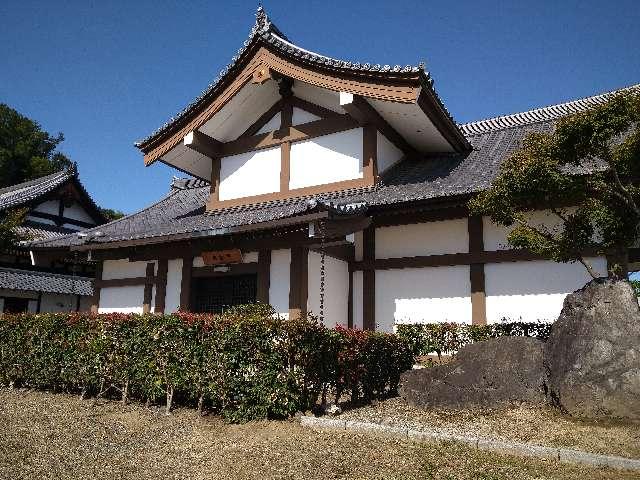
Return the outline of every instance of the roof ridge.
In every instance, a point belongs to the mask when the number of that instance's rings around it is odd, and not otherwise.
[[[59,176],[62,178],[75,176],[78,172],[73,167],[73,166],[66,169],[61,170],[26,181],[0,188],[0,195],[9,192],[17,190],[39,184],[55,178]]]
[[[461,124],[459,126],[463,133],[467,136],[472,136],[489,132],[554,120],[570,114],[582,112],[590,108],[604,103],[613,96],[622,92],[636,90],[640,91],[640,83],[590,96],[576,99],[565,102],[537,108],[526,111],[499,116]]]

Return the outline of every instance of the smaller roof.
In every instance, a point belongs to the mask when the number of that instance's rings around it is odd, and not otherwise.
[[[21,290],[50,293],[69,294],[87,296],[93,295],[93,288],[92,279],[86,277],[65,275],[9,268],[0,268],[0,289]]]

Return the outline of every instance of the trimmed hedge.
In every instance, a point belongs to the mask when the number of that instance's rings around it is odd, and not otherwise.
[[[275,318],[271,307],[261,304],[234,308],[222,315],[201,315],[181,313],[169,315],[104,314],[100,315],[70,314],[6,315],[0,319],[0,384],[80,393],[84,396],[117,396],[125,402],[132,398],[154,402],[164,397],[168,413],[175,403],[210,408],[233,423],[262,418],[283,418],[312,407],[321,395],[324,400],[329,392],[335,392],[338,399],[347,392],[354,400],[380,398],[396,391],[400,374],[413,365],[414,357],[408,344],[397,336],[381,333],[326,328],[312,318],[289,320]]]
[[[503,336],[524,336],[537,338],[545,342],[549,336],[552,323],[536,322],[504,322],[495,324],[481,325],[475,325],[451,323],[405,324],[397,325],[397,336],[407,341],[415,355],[422,356],[435,353],[439,356],[454,352],[468,344]]]

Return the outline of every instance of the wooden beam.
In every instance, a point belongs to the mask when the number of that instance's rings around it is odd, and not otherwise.
[[[375,108],[370,105],[363,97],[357,95],[347,94],[340,92],[340,104],[342,108],[362,125],[372,125],[392,143],[409,157],[417,157],[417,152],[396,129],[391,126],[378,112]]]
[[[120,278],[104,280],[96,280],[96,284],[101,288],[119,287],[149,285],[153,285],[156,281],[156,277],[152,275],[151,277],[145,275],[141,277],[136,277]]]
[[[218,202],[219,200],[220,181],[221,163],[221,158],[211,158],[212,166],[211,171],[210,188],[210,192],[208,202]]]
[[[237,138],[250,137],[254,135],[266,124],[279,112],[281,112],[283,104],[283,100],[279,99]]]
[[[376,326],[375,311],[375,269],[368,269],[363,271],[363,297],[362,301],[363,321],[363,330],[375,330]],[[369,227],[363,231],[363,262],[375,262],[375,227]]]
[[[146,280],[144,289],[143,300],[143,314],[149,313],[151,310],[151,304],[153,293],[153,288],[155,269],[155,263],[148,263],[146,266]]]
[[[223,143],[204,133],[197,130],[193,130],[186,134],[183,140],[184,145],[189,148],[209,158],[213,159],[222,156]]]
[[[154,312],[162,314],[165,312],[166,296],[167,281],[168,267],[168,259],[158,259],[158,270],[157,274],[155,302]]]
[[[316,104],[307,101],[298,97],[293,96],[290,100],[290,102],[293,106],[312,114],[321,118],[327,118],[336,115],[336,112]]]
[[[366,180],[372,184],[375,184],[378,176],[377,157],[377,133],[374,126],[368,124],[363,127],[363,175]]]
[[[195,267],[192,268],[192,278],[213,277],[217,277],[233,275],[254,274],[258,272],[258,265],[255,263],[241,263],[237,264],[213,266]]]
[[[193,265],[193,256],[183,256],[182,275],[181,283],[180,300],[180,311],[189,311],[191,307],[190,308],[191,292],[191,284]]]
[[[373,219],[373,224],[377,227],[381,227],[396,226],[437,221],[468,218],[468,208],[465,206],[458,206],[452,207],[410,211],[405,210],[390,214],[377,215]]]
[[[258,254],[257,288],[257,301],[263,303],[268,304],[270,301],[269,297],[270,281],[271,250],[265,249],[261,249]]]
[[[307,311],[308,287],[308,248],[297,246],[291,249],[290,275],[289,294],[289,318],[298,318],[306,315]]]

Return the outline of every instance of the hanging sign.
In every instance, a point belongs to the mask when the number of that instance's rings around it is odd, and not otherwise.
[[[228,250],[222,250],[214,251],[202,252],[202,256],[204,264],[209,266],[216,265],[221,265],[241,263],[242,261],[242,253],[240,249],[230,249]]]

